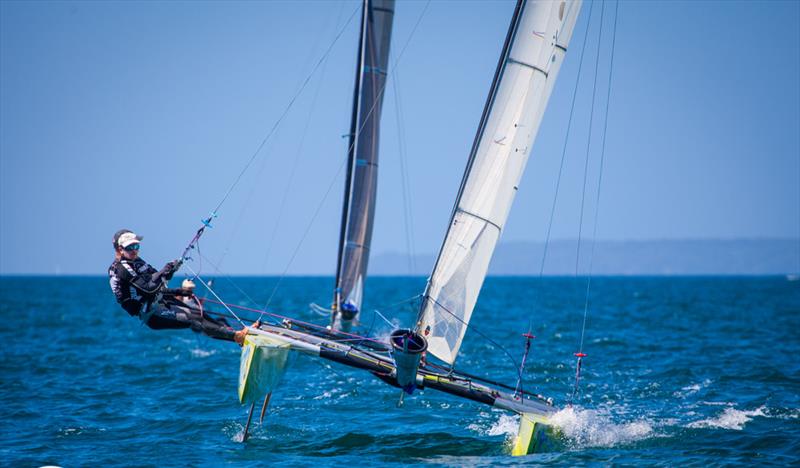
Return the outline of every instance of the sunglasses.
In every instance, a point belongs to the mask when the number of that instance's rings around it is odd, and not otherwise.
[[[138,251],[140,247],[141,246],[137,243],[135,243],[124,247],[124,250],[131,252],[134,251]]]

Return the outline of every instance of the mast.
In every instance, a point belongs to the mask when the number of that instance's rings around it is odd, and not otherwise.
[[[385,87],[394,9],[394,0],[364,0],[361,25],[349,142],[348,162],[341,222],[333,305],[333,324],[335,328],[337,315],[346,322],[357,320],[362,301],[368,261],[376,202],[379,132],[383,93]]]
[[[363,50],[366,21],[368,10],[368,0],[364,0],[362,8],[358,51],[354,84],[352,115],[348,143],[348,156],[340,230],[339,245],[337,256],[337,264],[333,305],[335,313],[340,303],[340,289],[342,269],[342,262],[349,211],[352,185],[352,175],[355,158],[356,136],[358,129],[358,114],[360,99],[361,82],[363,66]]]
[[[486,274],[491,257],[507,218],[539,126],[576,22],[581,0],[558,1],[546,0],[518,0],[471,151],[451,217],[449,227],[425,292],[416,329],[427,337],[430,353],[445,362],[454,364]]]

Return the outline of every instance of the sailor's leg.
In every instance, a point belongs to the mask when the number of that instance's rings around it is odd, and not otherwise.
[[[181,329],[190,328],[191,324],[181,317],[179,317],[175,310],[160,304],[154,304],[150,307],[156,308],[153,312],[146,323],[149,328],[158,330],[163,329]]]
[[[204,314],[203,317],[204,317],[206,321],[217,324],[221,326],[226,326],[230,327],[230,325],[226,319],[222,317],[213,317],[208,314]]]
[[[202,333],[213,338],[228,341],[234,341],[234,337],[235,331],[224,322],[217,321],[199,313],[189,308],[177,306],[173,306],[173,309],[176,310],[176,316],[178,320],[182,321],[195,332]]]
[[[173,299],[169,304],[169,306],[174,309],[185,312],[187,315],[192,317],[191,320],[195,321],[199,321],[201,317],[210,322],[223,326],[231,327],[226,319],[222,317],[213,317],[208,313],[203,313],[203,308],[197,301],[191,300],[187,302],[183,302]],[[202,330],[194,330],[198,332]]]
[[[235,341],[234,339],[235,331],[226,324],[221,324],[215,321],[208,320],[207,318],[203,317],[200,322],[201,330],[203,333],[213,338],[228,341]]]

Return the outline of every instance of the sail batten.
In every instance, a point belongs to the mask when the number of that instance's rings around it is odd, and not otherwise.
[[[557,74],[574,27],[581,1],[530,1],[520,0],[517,5],[470,156],[445,239],[429,282],[421,308],[417,328],[429,341],[428,352],[450,364],[454,363],[470,320],[495,247],[506,221]]]
[[[362,22],[350,138],[347,173],[340,236],[334,303],[334,310],[341,310],[344,304],[356,311],[360,310],[363,296],[363,287],[366,276],[376,202],[378,161],[379,133],[383,94],[387,77],[387,70],[394,11],[394,0],[365,0],[363,5]]]

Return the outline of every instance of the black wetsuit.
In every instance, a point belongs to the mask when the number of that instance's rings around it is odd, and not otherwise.
[[[213,338],[234,341],[234,331],[223,319],[217,320],[200,313],[198,309],[184,304],[175,298],[184,290],[163,289],[163,284],[171,278],[174,273],[171,263],[158,271],[139,257],[133,260],[122,259],[114,261],[108,270],[110,285],[117,301],[129,315],[139,317],[150,329],[179,329],[190,328],[197,332],[202,332]]]

